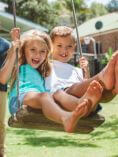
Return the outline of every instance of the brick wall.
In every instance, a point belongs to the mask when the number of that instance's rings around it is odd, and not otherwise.
[[[107,33],[107,32],[103,34],[100,34],[96,36],[93,36],[93,38],[97,41],[95,42],[100,42],[101,44],[101,52],[99,53],[104,53],[108,51],[109,48],[112,48],[113,50],[114,51],[118,49],[118,30],[114,31],[112,31]],[[87,50],[88,48],[88,53],[94,53],[93,48],[93,44],[91,40],[90,45],[89,43]],[[84,41],[81,42],[84,43]]]
[[[113,51],[117,50],[118,48],[118,29],[117,31],[109,33],[103,34],[104,35],[100,35],[96,37],[95,36],[96,41],[100,41],[102,46],[102,51],[103,53],[107,52],[110,47],[114,50]]]

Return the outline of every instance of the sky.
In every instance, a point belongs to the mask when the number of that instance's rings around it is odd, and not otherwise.
[[[3,8],[7,6],[7,5],[1,2],[0,3],[0,11],[3,11],[5,9]]]
[[[93,2],[97,2],[105,4],[106,4],[111,0],[86,0],[87,4],[89,5]]]
[[[85,0],[88,5],[88,6],[93,2],[97,2],[105,4],[109,2],[111,0]],[[0,2],[0,11],[2,11],[5,5],[4,4]],[[47,0],[50,2],[57,1],[55,0]]]
[[[97,2],[105,4],[109,2],[111,0],[85,0],[88,5],[89,5],[93,2]],[[57,1],[55,0],[47,0],[50,2]]]

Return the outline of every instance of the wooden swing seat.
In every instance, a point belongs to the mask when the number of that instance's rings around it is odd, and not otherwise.
[[[43,114],[41,110],[36,110],[29,107],[25,108],[22,108],[17,112],[15,116],[11,116],[8,121],[8,125],[11,127],[20,128],[34,129],[47,130],[60,131],[64,131],[64,129],[62,125],[52,121],[46,118]],[[105,120],[104,117],[98,114],[94,114],[94,115],[89,116],[85,118],[80,119],[76,128],[76,132],[79,133],[89,133],[93,131],[95,127],[97,127],[101,125]]]
[[[8,121],[8,125],[11,127],[18,128],[37,129],[44,130],[64,131],[63,126],[52,121],[47,119],[40,110],[35,110],[29,107],[25,108],[22,108],[17,112],[15,117],[13,116],[10,117]],[[105,120],[105,118],[99,114],[95,114],[90,116],[89,116],[85,118],[80,119],[77,126],[76,131],[78,133],[89,133],[93,131],[94,129],[95,128],[101,125]],[[2,91],[0,91],[0,101],[1,105],[7,105],[6,102],[7,93]]]

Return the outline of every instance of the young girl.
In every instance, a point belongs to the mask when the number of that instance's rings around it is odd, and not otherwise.
[[[51,70],[50,67],[48,60],[48,56],[51,49],[51,41],[48,35],[43,33],[39,35],[35,34],[28,35],[21,38],[21,42],[17,39],[19,32],[17,32],[16,38],[12,45],[11,49],[8,51],[11,56],[7,58],[7,61],[3,69],[5,73],[4,76],[5,76],[3,81],[6,82],[9,78],[12,71],[11,79],[12,78],[10,82],[11,84],[11,88],[9,96],[9,106],[11,114],[17,113],[18,107],[16,91],[16,67],[14,67],[14,65],[16,57],[16,49],[19,49],[19,67],[20,65],[19,74],[20,82],[19,87],[20,89],[19,94],[20,92],[19,97],[20,105],[24,105],[29,106],[36,109],[42,109],[43,112],[45,116],[51,120],[55,121],[55,122],[63,124],[65,131],[69,132],[73,132],[76,125],[76,124],[80,118],[86,115],[91,108],[91,104],[89,100],[84,98],[82,103],[78,103],[78,99],[72,96],[63,97],[63,91],[62,94],[62,99],[68,99],[68,103],[76,104],[77,106],[73,112],[68,112],[64,110],[56,103],[55,102],[52,94],[47,93],[44,84],[44,77],[45,77],[49,75]],[[102,91],[101,87],[96,91],[101,90],[99,97],[100,99]],[[86,94],[89,94],[91,90],[91,88],[90,88],[88,93]],[[99,86],[98,82],[96,85]]]

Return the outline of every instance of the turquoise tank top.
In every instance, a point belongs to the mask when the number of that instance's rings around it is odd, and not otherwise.
[[[31,91],[40,92],[40,93],[42,92],[46,92],[45,86],[44,79],[38,71],[28,64],[27,64],[20,66],[19,71],[19,91],[20,95],[22,93],[26,93]],[[13,97],[17,96],[16,83],[16,81],[13,86],[13,87],[9,93],[9,102],[12,98]]]

